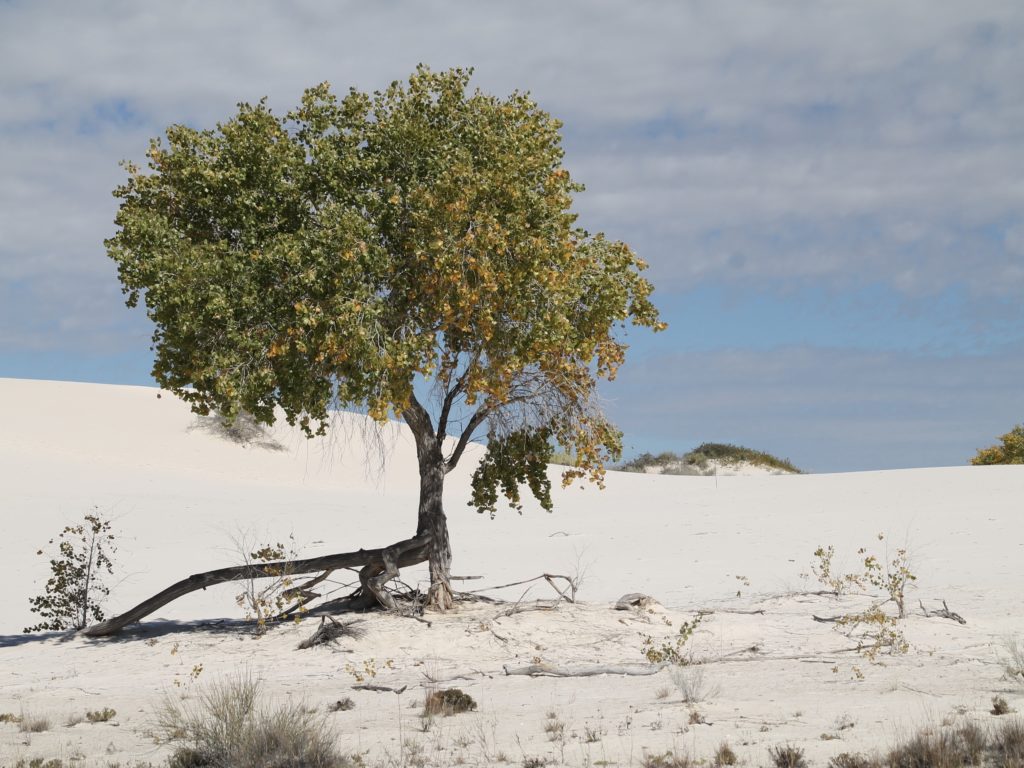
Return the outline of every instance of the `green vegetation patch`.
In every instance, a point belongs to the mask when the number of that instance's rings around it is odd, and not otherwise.
[[[658,454],[644,453],[632,460],[624,463],[617,468],[621,471],[634,472],[646,472],[652,468],[660,468],[662,474],[701,474],[706,471],[712,461],[727,464],[735,464],[746,462],[756,466],[766,467],[784,472],[798,474],[803,472],[787,459],[781,459],[768,453],[726,443],[704,443],[682,456],[670,451]]]

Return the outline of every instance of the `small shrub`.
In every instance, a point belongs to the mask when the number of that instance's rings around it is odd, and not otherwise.
[[[798,747],[787,744],[785,745],[776,745],[769,748],[769,755],[775,768],[807,768],[807,763],[804,756],[804,750]]]
[[[547,764],[547,759],[540,757],[524,757],[522,764],[522,768],[544,768]]]
[[[107,722],[117,715],[114,709],[108,707],[101,710],[93,711],[87,711],[85,717],[91,723],[96,723]]]
[[[990,714],[999,716],[1008,714],[1012,712],[1007,701],[1002,697],[997,695],[992,698],[992,709],[990,710]]]
[[[245,612],[246,619],[255,622],[257,635],[265,634],[270,622],[294,611],[298,621],[303,616],[306,595],[296,593],[293,576],[286,565],[266,567],[267,577],[246,580],[244,589],[236,597],[236,602]],[[288,545],[281,542],[263,545],[257,548],[251,547],[245,540],[236,540],[235,544],[246,566],[264,566],[281,561],[295,560],[300,554],[294,540],[294,536],[290,536]],[[289,606],[295,600],[295,606]]]
[[[691,709],[689,713],[688,722],[690,725],[703,724],[706,722],[702,714],[696,709]]]
[[[245,766],[249,768],[339,768],[350,765],[335,749],[334,736],[323,718],[299,704],[289,704],[272,710],[260,704],[260,683],[245,675],[212,685],[200,694],[196,705],[189,707],[168,698],[157,715],[158,731],[163,740],[175,742],[177,746],[168,763],[169,768],[212,768],[218,766]]]
[[[48,630],[83,629],[92,621],[99,622],[105,618],[99,603],[109,594],[109,589],[103,582],[103,573],[113,574],[113,556],[116,552],[115,539],[110,522],[95,514],[85,514],[83,524],[66,526],[57,538],[49,541],[49,545],[57,544],[57,552],[49,561],[51,575],[46,583],[43,594],[29,599],[32,612],[40,615],[44,621],[24,629],[25,633]],[[44,550],[40,549],[36,554],[45,555]]]
[[[722,768],[722,766],[732,766],[736,764],[738,760],[737,756],[734,751],[727,742],[722,742],[716,750],[713,759],[713,766],[716,768]]]
[[[22,721],[22,717],[9,712],[0,713],[0,723],[5,723],[18,724]]]
[[[440,715],[447,716],[476,710],[477,704],[472,697],[457,688],[432,691],[425,698],[423,716],[429,716]]]
[[[547,735],[549,741],[558,741],[562,739],[565,733],[566,724],[559,719],[548,719],[544,725],[544,731]]]
[[[663,686],[655,691],[655,695],[656,699],[661,700],[667,699],[671,693],[671,689],[667,686]]]
[[[977,465],[1024,464],[1024,425],[1017,425],[1009,432],[1003,435],[999,439],[1001,443],[985,449],[980,449],[970,463]]]
[[[48,717],[23,714],[18,722],[19,727],[19,731],[27,733],[36,733],[48,731],[51,727],[51,721]]]
[[[691,662],[683,653],[684,648],[703,619],[705,614],[698,612],[691,621],[683,621],[675,636],[670,640],[663,640],[661,645],[656,645],[655,641],[651,635],[641,634],[642,643],[641,650],[644,656],[652,663],[668,663],[679,666],[687,665]]]
[[[964,765],[973,764],[968,745],[961,742],[956,732],[945,732],[935,733],[924,731],[891,750],[885,760],[890,768],[959,768]]]
[[[332,712],[349,711],[355,708],[355,702],[349,697],[345,697],[335,702],[328,707],[328,711]]]
[[[603,735],[603,731],[599,726],[597,727],[584,726],[584,743],[596,743],[600,741]]]

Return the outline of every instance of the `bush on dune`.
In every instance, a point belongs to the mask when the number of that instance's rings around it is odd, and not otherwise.
[[[1000,437],[1001,444],[978,450],[977,455],[971,459],[971,465],[978,465],[1024,464],[1024,425],[1017,425],[1009,432]]]
[[[791,473],[801,473],[801,471],[787,459],[781,459],[768,453],[726,443],[704,443],[684,455],[668,452],[657,454],[645,453],[619,466],[619,471],[634,472],[645,472],[649,469],[655,468],[664,474],[700,474],[708,469],[712,461],[721,464],[738,464],[744,462],[754,465]]]

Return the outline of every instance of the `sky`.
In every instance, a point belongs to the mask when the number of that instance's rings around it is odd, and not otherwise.
[[[807,471],[829,472],[962,464],[1024,418],[1024,7],[1016,0],[861,0],[668,2],[584,0],[503,3],[475,0],[331,2],[221,2],[0,2],[0,376],[151,385],[150,324],[142,310],[128,310],[102,240],[114,233],[114,187],[124,179],[119,160],[142,160],[149,141],[177,122],[205,129],[231,116],[238,102],[266,98],[277,113],[295,106],[305,88],[326,80],[338,91],[380,89],[424,63],[433,69],[474,66],[473,84],[498,96],[524,89],[564,124],[565,166],[588,188],[575,200],[582,226],[628,242],[646,261],[668,331],[635,334],[620,377],[600,389],[605,409],[625,434],[626,453],[688,450],[705,441],[737,443],[788,458]]]

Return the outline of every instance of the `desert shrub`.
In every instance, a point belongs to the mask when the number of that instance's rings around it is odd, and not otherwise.
[[[110,522],[94,513],[84,515],[84,523],[65,527],[56,539],[51,539],[48,543],[57,545],[57,551],[49,561],[51,575],[46,583],[44,593],[29,600],[32,612],[39,614],[43,621],[23,630],[27,632],[51,630],[82,629],[92,621],[101,621],[105,618],[99,603],[109,594],[109,589],[103,582],[103,576],[113,574],[113,556],[116,552],[115,539]],[[45,555],[44,550],[40,549],[36,554]]]
[[[781,459],[768,453],[731,444],[715,443],[704,443],[686,454],[684,458],[687,464],[705,468],[712,460],[727,463],[749,462],[754,465],[777,469],[784,472],[801,473],[801,471],[787,459]]]
[[[349,697],[345,697],[328,706],[328,711],[332,712],[349,711],[355,708],[355,702]]]
[[[692,620],[682,622],[676,634],[670,639],[662,640],[661,645],[657,644],[652,636],[641,633],[641,650],[644,656],[652,663],[667,663],[679,666],[684,666],[690,663],[690,659],[684,653],[684,649],[696,629],[702,621],[705,614],[698,612]]]
[[[96,723],[107,722],[116,716],[116,711],[111,708],[107,707],[100,710],[86,712],[85,718],[91,723]]]
[[[1006,699],[997,695],[992,698],[992,709],[990,710],[990,714],[999,716],[1008,714],[1012,712]]]
[[[714,768],[722,768],[722,766],[734,766],[738,761],[737,755],[727,742],[722,742],[716,750],[714,755],[713,762]]]
[[[970,463],[977,465],[1024,464],[1024,425],[1017,425],[1009,432],[1003,435],[999,439],[1001,443],[984,449],[980,449]]]
[[[769,755],[775,768],[807,768],[807,763],[805,759],[803,749],[789,744],[783,745],[776,745],[769,748]]]
[[[201,693],[196,704],[186,705],[168,697],[157,714],[158,734],[162,739],[177,744],[168,764],[170,768],[219,768],[223,766],[246,766],[250,768],[337,768],[351,765],[335,750],[333,734],[323,717],[301,705],[292,703],[273,709],[260,704],[260,684],[246,674],[210,686]]]
[[[644,452],[635,458],[621,464],[617,469],[620,471],[642,473],[646,472],[648,468],[663,467],[671,464],[680,463],[684,463],[684,457],[672,452],[664,452],[657,455],[648,452]]]
[[[476,710],[477,704],[469,695],[456,688],[431,691],[425,698],[423,715],[428,716],[439,715],[446,716]]]
[[[0,723],[5,723],[18,724],[22,721],[22,717],[9,712],[5,712],[0,714]]]

